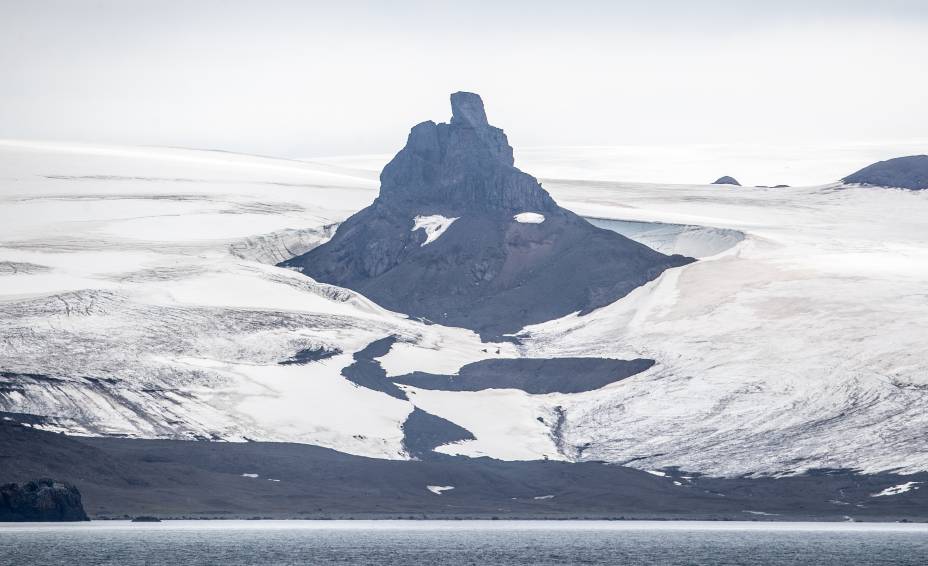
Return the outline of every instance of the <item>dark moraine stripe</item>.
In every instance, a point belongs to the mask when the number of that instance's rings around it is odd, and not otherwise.
[[[392,378],[395,383],[406,384],[425,389],[456,391],[478,391],[488,389],[517,389],[534,394],[557,393],[576,393],[595,390],[647,370],[655,364],[654,360],[640,358],[631,360],[624,360],[605,358],[519,358],[515,359],[492,359],[480,361],[463,366],[457,375],[446,375],[416,372]]]

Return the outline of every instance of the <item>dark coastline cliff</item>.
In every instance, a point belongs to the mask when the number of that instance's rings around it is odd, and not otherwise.
[[[71,484],[46,478],[27,482],[23,484],[9,483],[0,485],[0,522],[51,522],[84,521],[89,520],[83,508],[80,492]]]
[[[583,314],[612,302],[660,275],[665,269],[691,263],[690,257],[667,256],[613,232],[598,228],[558,205],[533,177],[514,167],[513,152],[503,131],[489,124],[479,95],[460,92],[451,95],[452,117],[449,123],[422,122],[411,129],[406,145],[382,171],[380,194],[373,204],[344,221],[331,241],[280,265],[297,268],[315,280],[357,290],[386,308],[446,325],[470,328],[491,339],[517,331],[525,326],[579,312]]]

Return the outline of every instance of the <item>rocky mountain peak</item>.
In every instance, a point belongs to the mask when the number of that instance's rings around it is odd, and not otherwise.
[[[660,275],[663,270],[693,261],[680,255],[666,256],[613,232],[596,227],[570,211],[560,207],[533,177],[514,167],[512,150],[503,131],[489,124],[479,95],[459,91],[451,95],[452,117],[449,123],[422,122],[411,129],[406,145],[382,171],[380,194],[373,204],[344,221],[330,241],[282,263],[320,281],[356,290],[386,308],[443,324],[474,329],[486,338],[498,338],[527,326],[578,312],[582,314],[608,304]]]
[[[481,128],[489,126],[482,99],[478,94],[460,91],[450,95],[452,111],[451,125],[469,126],[476,128]]]
[[[451,95],[452,117],[449,123],[422,122],[412,128],[405,146],[384,169],[381,175],[381,189],[379,201],[383,204],[397,205],[409,210],[439,212],[457,214],[467,210],[502,210],[515,212],[534,211],[555,211],[556,204],[535,178],[514,167],[513,151],[503,130],[489,124],[481,98],[476,93],[458,92]]]

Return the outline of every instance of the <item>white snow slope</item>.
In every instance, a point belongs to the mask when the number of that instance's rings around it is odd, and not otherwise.
[[[664,250],[691,250],[701,261],[669,272],[618,302],[580,318],[574,315],[525,329],[522,346],[484,344],[470,331],[420,323],[381,308],[352,291],[321,284],[272,264],[326,241],[336,223],[374,200],[377,172],[341,164],[291,161],[208,151],[45,144],[0,141],[0,373],[0,411],[47,416],[43,428],[90,435],[306,442],[369,456],[404,459],[401,425],[414,405],[469,429],[477,439],[444,446],[442,452],[516,459],[608,460],[654,470],[668,465],[712,474],[789,473],[815,467],[850,467],[866,470],[928,470],[928,293],[928,194],[888,189],[824,187],[774,189],[547,180],[545,186],[561,204],[591,218],[625,221],[625,233]],[[415,370],[451,374],[464,364],[491,356],[643,356],[659,362],[650,371],[590,393],[530,395],[520,391],[442,392],[405,387],[412,402],[356,386],[340,375],[355,351],[388,334],[400,339],[381,361],[390,376]],[[343,353],[309,365],[279,365],[300,350],[321,347]]]

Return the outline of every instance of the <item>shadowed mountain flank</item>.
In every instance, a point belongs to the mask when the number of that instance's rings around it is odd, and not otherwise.
[[[409,455],[420,460],[434,458],[442,456],[432,450],[438,447],[450,443],[466,440],[475,440],[474,435],[469,431],[452,422],[429,413],[417,407],[407,418],[402,427],[404,434],[403,445]]]
[[[356,290],[387,308],[447,325],[473,329],[486,338],[498,338],[532,324],[577,312],[586,313],[611,303],[670,268],[690,263],[690,257],[664,255],[618,234],[592,226],[581,217],[559,206],[534,178],[514,167],[513,152],[503,131],[488,124],[481,99],[476,94],[459,92],[450,96],[453,114],[450,123],[423,122],[412,128],[406,145],[382,171],[380,194],[373,204],[344,221],[330,241],[280,265],[297,268],[316,280]]]
[[[917,190],[923,190],[928,189],[928,155],[915,155],[913,156],[900,157],[874,163],[842,179],[844,183]]]
[[[625,360],[593,358],[554,358],[548,359],[518,358],[514,359],[487,359],[463,366],[457,375],[441,375],[418,372],[392,378],[394,382],[425,389],[456,391],[478,391],[488,389],[518,389],[531,394],[562,393],[576,393],[595,390],[646,370],[654,365],[654,360],[644,359]]]
[[[345,378],[357,385],[385,393],[393,397],[404,400],[408,399],[404,392],[386,377],[386,372],[381,366],[380,362],[374,359],[386,355],[396,340],[395,337],[390,336],[370,343],[363,349],[353,354],[354,363],[343,369],[341,373]]]

